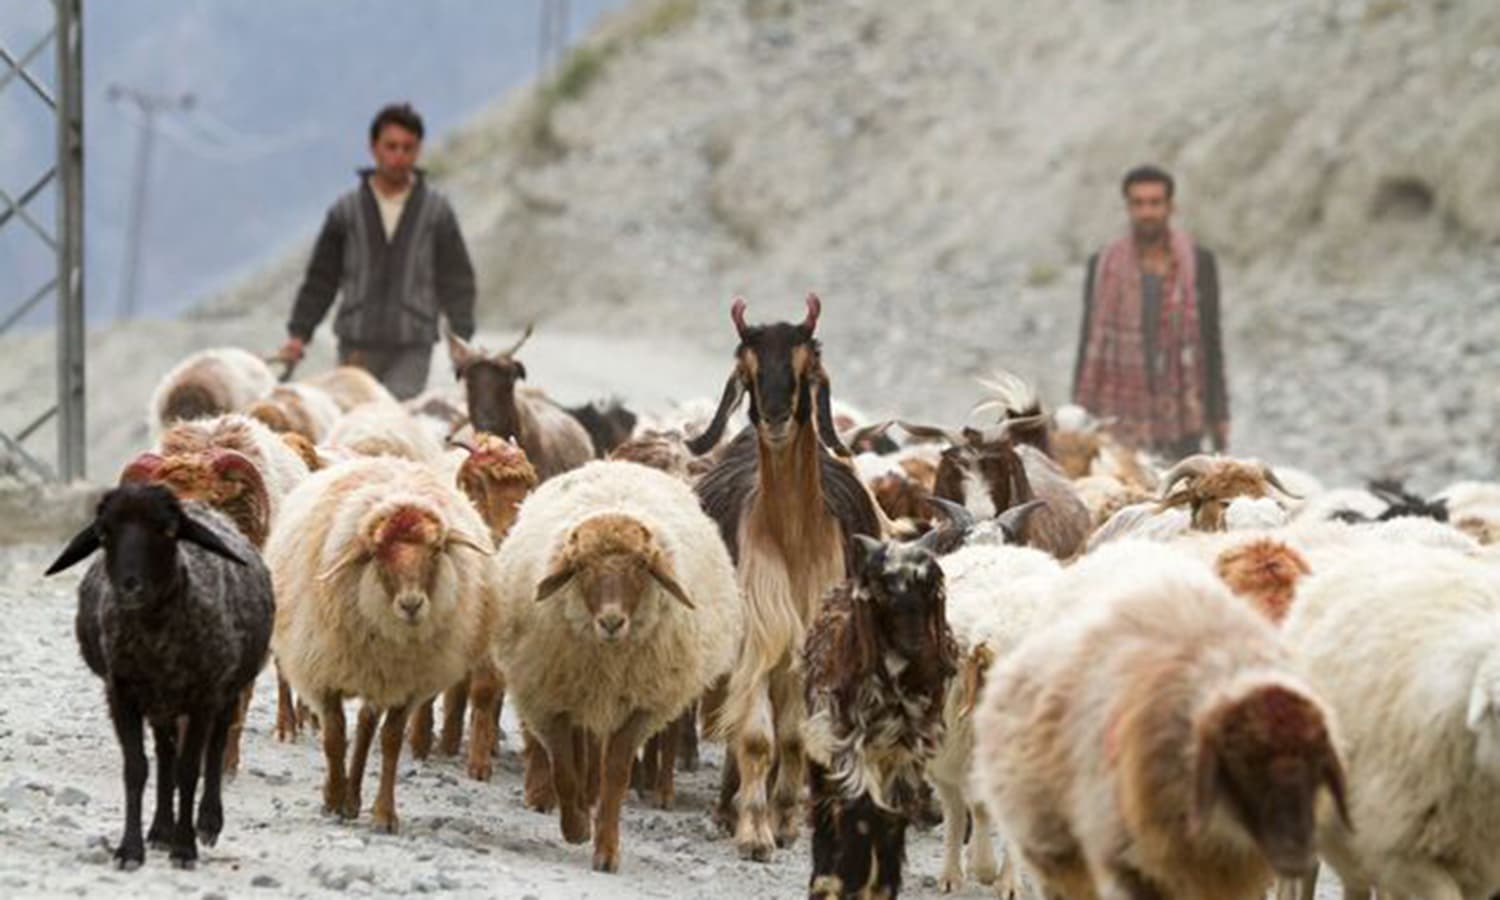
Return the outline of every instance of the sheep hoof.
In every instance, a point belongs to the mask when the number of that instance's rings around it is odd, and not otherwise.
[[[561,822],[562,836],[567,843],[574,844],[587,843],[591,837],[591,826],[586,812],[579,814],[575,817],[564,815]]]
[[[946,894],[956,892],[962,889],[963,885],[963,875],[948,873],[939,878],[938,885],[939,891]]]
[[[971,865],[971,871],[976,881],[981,884],[988,886],[994,884],[997,874],[994,864],[991,863],[987,865],[981,864]]]
[[[772,858],[775,843],[768,841],[752,841],[747,843],[741,843],[738,848],[740,857],[745,860],[760,862],[769,862]]]
[[[219,834],[217,830],[210,831],[200,827],[197,832],[199,842],[206,847],[215,847]]]
[[[619,864],[618,853],[611,853],[603,851],[599,851],[594,854],[592,866],[594,871],[609,873],[614,873],[618,872]]]
[[[344,820],[353,820],[358,818],[361,804],[359,797],[355,795],[346,795],[338,806],[337,811],[337,815]]]
[[[492,776],[492,763],[487,759],[481,761],[471,760],[468,766],[467,772],[470,778],[477,781],[488,782]]]
[[[372,815],[372,829],[378,833],[395,835],[398,831],[398,818],[394,813],[386,814],[376,813]]]
[[[145,853],[144,847],[138,843],[131,845],[121,845],[116,851],[114,855],[116,867],[123,871],[134,871],[143,865]]]
[[[439,754],[446,757],[454,757],[458,755],[460,750],[461,740],[461,736],[450,736],[445,734],[441,739],[439,745]]]
[[[159,820],[153,823],[147,834],[146,839],[147,846],[157,850],[170,850],[171,834],[175,830],[173,821],[163,821]]]
[[[175,869],[190,870],[196,868],[197,854],[196,847],[191,845],[175,847],[171,852],[171,864]]]

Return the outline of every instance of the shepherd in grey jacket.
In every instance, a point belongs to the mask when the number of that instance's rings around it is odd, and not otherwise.
[[[338,199],[328,212],[288,321],[289,337],[277,356],[295,364],[338,293],[343,299],[333,321],[340,363],[366,368],[401,400],[417,395],[426,385],[433,344],[439,339],[438,316],[447,316],[450,331],[467,340],[474,331],[475,277],[456,218],[446,199],[427,185],[423,172],[416,167],[424,131],[421,117],[407,104],[392,104],[380,110],[370,125],[371,152],[376,166],[360,171],[360,185]]]

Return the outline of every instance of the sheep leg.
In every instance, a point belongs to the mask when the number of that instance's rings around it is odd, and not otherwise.
[[[582,797],[585,810],[592,809],[598,802],[602,785],[603,765],[603,742],[580,727],[574,727],[574,738],[577,755],[583,768],[583,788]]]
[[[964,880],[960,854],[963,842],[967,811],[962,791],[957,785],[944,781],[935,781],[936,787],[943,812],[944,830],[944,863],[938,886],[943,893],[949,893],[962,889]]]
[[[300,720],[289,684],[278,670],[277,679],[277,696],[275,737],[278,742],[295,741],[298,735]]]
[[[327,769],[324,787],[324,813],[332,815],[343,815],[344,797],[347,787],[345,768],[346,738],[345,733],[345,719],[341,696],[336,692],[329,692],[323,699],[320,715],[322,723],[323,747]]]
[[[340,813],[343,818],[352,820],[357,818],[362,804],[362,785],[369,754],[379,719],[379,711],[368,704],[362,704],[357,720],[356,733],[343,801]]]
[[[114,857],[119,868],[129,870],[139,867],[144,862],[145,850],[141,832],[142,798],[149,767],[144,748],[144,729],[141,712],[137,708],[118,697],[117,690],[112,687],[108,693],[111,716],[124,757],[124,781],[126,797],[125,831]]]
[[[240,746],[245,722],[253,695],[254,687],[253,682],[242,690],[233,707],[233,719],[229,726],[226,742],[222,757],[223,773],[233,776],[237,774],[240,762]]]
[[[773,802],[775,837],[776,846],[782,848],[791,847],[798,835],[802,817],[799,813],[803,788],[806,781],[806,761],[800,726],[806,718],[802,680],[785,668],[772,673],[772,695],[775,713],[775,732],[778,744]]]
[[[645,711],[636,710],[625,723],[609,737],[603,751],[602,774],[602,785],[595,817],[593,870],[612,873],[619,869],[619,823],[621,807],[629,786],[631,766],[637,750],[645,737],[649,716]]]
[[[1453,877],[1433,864],[1408,860],[1406,865],[1396,867],[1400,874],[1399,880],[1392,884],[1390,894],[1401,896],[1418,897],[1428,900],[1465,900],[1463,892]],[[1385,888],[1380,888],[1379,895],[1388,896]]]
[[[471,677],[467,675],[443,693],[444,717],[438,748],[440,754],[450,757],[457,755],[461,744],[464,720],[471,689]]]
[[[658,780],[658,763],[662,733],[650,737],[643,746],[641,752],[632,769],[631,784],[641,798],[646,798],[654,789]]]
[[[470,678],[469,697],[471,702],[470,717],[470,741],[467,758],[468,775],[475,780],[488,781],[492,774],[492,757],[498,742],[498,707],[503,695],[503,678],[493,665],[486,663],[477,667]]]
[[[198,807],[196,833],[200,842],[207,847],[214,847],[223,826],[222,789],[222,778],[225,768],[226,748],[234,723],[244,707],[238,699],[224,707],[210,723],[204,760],[203,795]]]
[[[372,815],[373,825],[377,831],[393,834],[398,831],[398,819],[395,806],[394,789],[399,758],[407,723],[409,706],[403,705],[388,709],[381,733],[381,749],[382,753],[380,779]]]
[[[992,885],[997,878],[996,857],[992,841],[992,823],[987,807],[980,801],[975,801],[970,808],[973,825],[973,830],[970,841],[967,860],[969,871],[976,881],[984,885]]]
[[[167,848],[174,829],[174,769],[176,730],[175,723],[167,726],[152,725],[152,729],[157,760],[156,803],[152,823],[146,835],[146,841],[154,849],[162,850]]]
[[[581,759],[574,737],[574,729],[565,713],[550,718],[539,730],[536,735],[545,749],[550,764],[551,778],[560,814],[562,833],[565,841],[576,844],[588,841],[590,837],[590,824],[587,810],[582,797],[582,787],[579,782],[580,769],[585,761]]]
[[[662,810],[671,810],[675,802],[675,770],[680,736],[679,732],[684,728],[684,720],[680,717],[667,726],[659,735],[659,745],[658,766],[655,782],[655,807]]]
[[[678,746],[675,752],[683,771],[696,772],[700,763],[698,724],[698,702],[694,701],[677,721],[678,731]]]
[[[432,746],[433,734],[434,705],[437,699],[432,698],[421,704],[412,719],[410,741],[412,754],[415,759],[424,760],[428,758]]]
[[[721,774],[718,799],[713,813],[715,821],[724,835],[729,836],[735,833],[736,819],[736,799],[740,785],[739,773],[736,755],[733,751],[725,753],[724,767]]]
[[[554,784],[550,749],[527,727],[522,725],[524,768],[524,802],[527,807],[537,812],[549,813],[558,802]],[[571,737],[568,745],[571,749]]]
[[[827,783],[825,769],[817,763],[811,763],[809,769],[812,868],[809,885],[809,900],[840,900],[844,895],[843,884],[835,873],[841,844],[838,831],[840,816],[837,788]]]
[[[174,867],[186,869],[194,867],[197,857],[194,802],[201,769],[210,717],[199,711],[188,715],[186,736],[174,762],[178,804],[170,857]],[[220,746],[220,761],[223,755]]]

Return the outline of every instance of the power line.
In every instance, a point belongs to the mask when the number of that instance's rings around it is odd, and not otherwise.
[[[168,95],[154,94],[119,84],[110,84],[105,95],[112,102],[128,102],[140,112],[141,130],[137,151],[120,299],[119,316],[128,320],[136,315],[140,273],[140,259],[148,194],[147,190],[158,115],[162,113],[191,110],[196,102],[193,94]]]

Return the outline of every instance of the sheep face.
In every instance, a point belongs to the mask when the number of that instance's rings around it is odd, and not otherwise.
[[[1195,798],[1191,819],[1193,829],[1204,828],[1217,802],[1224,802],[1226,812],[1249,834],[1274,870],[1284,878],[1304,876],[1316,864],[1315,837],[1317,795],[1325,788],[1330,792],[1339,816],[1348,824],[1343,767],[1332,744],[1323,712],[1315,702],[1300,692],[1281,685],[1262,685],[1236,700],[1221,703],[1205,717],[1198,731]]]
[[[741,341],[736,350],[736,364],[727,381],[717,410],[707,430],[688,444],[694,455],[701,455],[716,445],[728,420],[745,396],[750,396],[749,417],[762,445],[772,450],[786,449],[817,415],[817,431],[825,444],[843,457],[850,454],[839,438],[833,419],[827,374],[822,367],[819,342],[813,338],[822,303],[814,293],[806,297],[806,317],[797,325],[784,322],[752,326],[745,323],[745,300],[735,297],[730,313]]]
[[[457,476],[457,484],[474,505],[490,528],[492,537],[498,541],[507,533],[517,514],[520,503],[538,482],[538,476],[522,449],[511,439],[502,439],[481,432],[473,445],[461,444],[470,454],[460,467]]]
[[[604,643],[622,642],[633,634],[643,637],[654,627],[662,611],[657,604],[643,602],[654,584],[689,609],[694,606],[678,582],[669,562],[648,528],[637,520],[622,514],[602,514],[585,519],[569,532],[546,577],[538,584],[536,600],[543,603],[568,586],[582,601],[581,606],[569,607],[564,613],[581,637],[591,636]]]
[[[212,532],[186,514],[177,498],[166,488],[159,485],[127,484],[107,492],[97,506],[95,520],[75,536],[47,571],[48,575],[64,570],[102,548],[105,552],[105,571],[117,605],[126,609],[147,609],[174,595],[180,581],[177,542],[186,540],[241,565],[245,563]]]
[[[1160,502],[1162,507],[1186,506],[1191,509],[1194,528],[1201,530],[1224,530],[1225,512],[1230,501],[1237,497],[1256,499],[1269,496],[1272,488],[1292,497],[1269,467],[1257,461],[1220,458],[1199,454],[1180,461],[1163,476]],[[1180,482],[1185,482],[1180,490],[1174,490]]]
[[[279,434],[290,433],[298,433],[300,430],[286,410],[278,403],[269,399],[257,401],[245,410],[245,414],[260,421],[273,431]]]
[[[1215,564],[1216,573],[1235,594],[1250,598],[1261,612],[1274,622],[1281,622],[1289,610],[1297,584],[1302,576],[1310,573],[1310,567],[1303,556],[1284,542],[1271,539],[1262,539],[1225,549],[1217,558]]]
[[[865,648],[867,653],[881,659],[893,654],[904,662],[940,657],[945,653],[944,640],[946,625],[944,582],[941,570],[932,554],[921,542],[906,544],[888,544],[860,535],[855,538],[857,547],[856,578],[859,598],[867,603],[871,618],[873,646]]]

